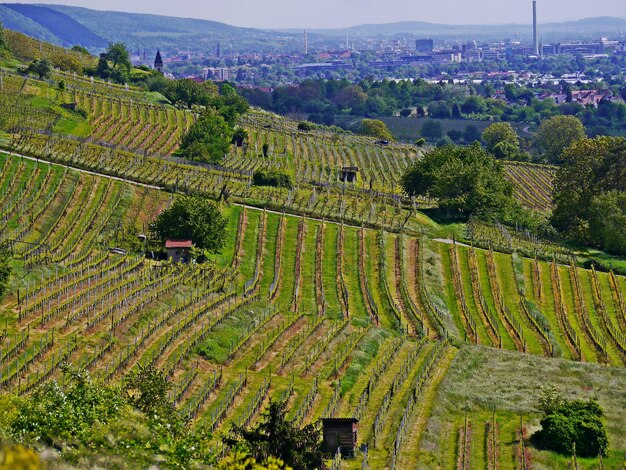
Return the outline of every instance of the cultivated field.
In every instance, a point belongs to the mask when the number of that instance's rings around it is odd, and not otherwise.
[[[499,226],[486,226],[474,221],[461,227],[466,244],[438,235],[449,232],[419,211],[436,203],[402,197],[399,176],[419,154],[416,148],[400,144],[380,145],[370,138],[319,129],[302,133],[293,122],[255,110],[240,120],[250,136],[247,148],[233,148],[222,165],[195,165],[170,157],[182,133],[193,121],[193,114],[149,102],[141,92],[60,73],[68,87],[61,92],[48,83],[2,74],[3,126],[2,146],[13,153],[0,154],[0,240],[13,244],[15,274],[0,314],[0,391],[24,396],[43,383],[61,378],[60,364],[72,361],[106,383],[119,383],[128,372],[148,363],[166,372],[173,385],[170,399],[191,424],[212,429],[214,452],[226,452],[221,439],[233,423],[253,425],[271,398],[287,400],[290,418],[299,424],[316,423],[321,417],[358,417],[358,443],[368,445],[354,460],[337,461],[334,468],[377,468],[514,469],[569,468],[570,461],[530,447],[527,438],[539,423],[535,404],[540,384],[553,383],[568,396],[596,396],[606,409],[611,451],[601,468],[623,468],[626,362],[626,277],[577,267],[564,249]],[[227,247],[203,265],[155,261],[136,238],[181,192],[216,199],[229,221]],[[540,212],[550,210],[553,168],[507,162],[507,174],[515,184],[517,198]],[[293,190],[252,186],[251,173],[261,167],[288,169],[297,177]],[[73,99],[88,115],[84,135],[60,136],[59,125],[71,128],[72,115],[49,104]],[[349,186],[338,181],[343,166],[359,166],[358,183]],[[578,468],[599,468],[599,459],[582,460]],[[266,142],[269,156],[261,155]]]

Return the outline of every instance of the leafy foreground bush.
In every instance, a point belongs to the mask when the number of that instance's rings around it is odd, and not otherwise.
[[[554,392],[554,389],[548,389],[544,391],[540,406],[545,414],[540,423],[543,428],[532,436],[533,441],[537,447],[567,455],[575,454],[582,457],[596,457],[601,454],[606,455],[608,447],[608,439],[603,417],[603,411],[598,402],[594,400],[586,401],[577,400],[569,401],[564,399]]]
[[[11,403],[3,403],[6,427],[0,431],[14,441],[39,450],[53,448],[59,451],[62,458],[71,463],[80,466],[90,466],[85,461],[116,461],[116,468],[141,468],[156,464],[164,468],[185,468],[214,464],[209,445],[210,434],[201,429],[189,427],[167,398],[169,384],[163,373],[147,368],[128,375],[121,386],[104,385],[93,381],[87,372],[64,366],[64,376],[62,382],[51,382],[43,385],[29,397],[8,399]]]

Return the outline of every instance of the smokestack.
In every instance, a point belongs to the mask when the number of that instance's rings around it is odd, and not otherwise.
[[[539,54],[538,42],[537,21],[537,15],[536,0],[533,0],[533,48],[534,54],[538,56]]]
[[[307,55],[308,53],[308,37],[307,32],[308,31],[304,30],[304,55]]]

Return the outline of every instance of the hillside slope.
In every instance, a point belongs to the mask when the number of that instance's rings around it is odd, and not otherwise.
[[[3,6],[31,20],[46,29],[55,36],[60,39],[63,45],[69,46],[77,44],[81,44],[85,47],[105,47],[107,43],[104,39],[93,32],[71,17],[59,11],[49,8],[41,6],[24,4],[4,4]]]
[[[85,8],[60,5],[45,5],[0,4],[0,20],[8,28],[64,46],[79,44],[93,50],[104,48],[107,42],[123,41],[132,49],[165,49],[170,48],[178,50],[186,48],[198,51],[213,48],[218,40],[224,47],[231,47],[238,50],[262,50],[266,48],[279,47],[281,43],[290,41],[291,36],[284,33],[242,28],[208,20],[122,12],[93,10]]]
[[[61,45],[63,41],[46,28],[35,21],[6,6],[7,5],[0,4],[0,20],[5,28],[17,31],[32,37],[38,39],[57,45]]]

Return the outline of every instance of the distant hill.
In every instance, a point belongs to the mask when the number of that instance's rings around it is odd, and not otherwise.
[[[216,44],[220,42],[222,51],[235,50],[267,50],[280,49],[288,45],[293,39],[289,33],[237,27],[213,21],[155,15],[93,10],[85,8],[60,5],[44,5],[0,4],[0,19],[7,28],[14,29],[34,37],[65,46],[79,44],[93,51],[104,48],[109,41],[121,41],[126,43],[131,50],[144,49],[188,49],[194,52],[215,50]]]
[[[27,4],[3,4],[4,8],[12,10],[16,13],[31,20],[47,30],[53,35],[60,39],[64,44],[69,46],[79,44],[85,47],[106,47],[107,41],[95,33],[73,18],[61,12],[51,8]]]
[[[438,24],[419,21],[405,21],[401,22],[380,24],[364,24],[348,28],[351,35],[366,37],[408,35],[438,39],[471,39],[488,40],[510,38],[518,38],[530,40],[532,36],[532,24],[480,25],[452,25]],[[584,39],[595,39],[606,36],[613,38],[626,38],[626,19],[610,17],[597,17],[568,22],[539,24],[540,33],[546,41],[552,41]],[[341,37],[345,35],[346,29],[317,29],[310,32],[324,35]]]
[[[32,5],[0,3],[0,20],[7,27],[40,39],[64,46],[79,44],[95,52],[103,48],[111,41],[124,41],[131,50],[188,50],[192,52],[213,52],[219,42],[223,52],[235,51],[278,52],[301,50],[302,30],[285,30],[271,31],[233,26],[214,21],[143,14],[93,10],[85,8],[60,5]],[[489,25],[446,25],[417,21],[406,21],[386,24],[366,24],[348,28],[352,37],[387,37],[391,36],[430,37],[435,39],[464,40],[474,39],[488,41],[509,38],[530,41],[532,32],[531,24]],[[540,32],[545,42],[579,39],[596,39],[603,36],[614,38],[626,38],[626,19],[603,17],[569,22],[540,25]],[[344,38],[346,29],[319,29],[310,31],[311,37]]]

